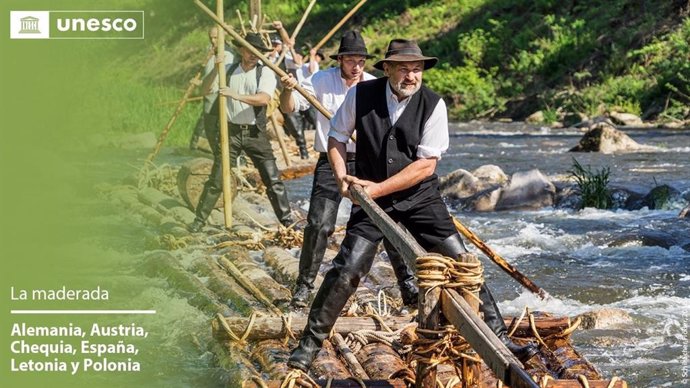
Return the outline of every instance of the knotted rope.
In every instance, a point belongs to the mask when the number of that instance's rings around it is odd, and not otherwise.
[[[476,295],[483,283],[483,268],[480,262],[460,262],[447,257],[432,254],[417,258],[417,272],[420,289],[427,289],[427,293],[436,287],[455,288],[465,296],[470,295],[481,303]],[[413,344],[414,351],[408,357],[408,362],[416,361],[420,364],[426,364],[425,372],[442,363],[450,361],[455,365],[469,361],[474,362],[480,362],[480,358],[475,354],[471,354],[472,348],[453,326],[445,326],[437,330],[417,328],[416,331],[420,338]]]

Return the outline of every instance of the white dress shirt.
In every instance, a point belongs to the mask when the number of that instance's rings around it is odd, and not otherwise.
[[[218,90],[219,90],[215,59],[215,55],[208,60],[205,66],[203,75],[202,79],[206,77],[209,73],[214,72],[216,73],[213,81],[212,81],[210,90],[208,94],[204,96],[204,112],[208,114],[211,110],[214,103],[218,96]],[[224,64],[226,68],[233,63],[235,58],[235,54],[226,47],[224,58]]]
[[[315,73],[303,81],[301,85],[306,91],[314,96],[332,115],[336,113],[343,102],[346,95],[353,87],[348,87],[345,80],[341,75],[341,71],[339,67],[328,68]],[[316,130],[314,148],[318,152],[327,152],[328,136],[330,125],[329,121],[324,115],[319,112],[317,116]],[[304,110],[309,109],[310,105],[307,99],[297,92],[293,90],[292,95],[295,106],[295,110]],[[347,138],[343,143],[347,143],[347,152],[355,152],[355,144]],[[363,80],[367,80],[376,79],[370,73],[363,72]]]
[[[425,124],[417,151],[416,158],[425,159],[433,158],[441,159],[441,155],[448,149],[449,143],[448,122],[445,102],[441,98]],[[342,143],[347,143],[355,130],[356,114],[356,86],[348,91],[342,104],[330,123],[330,129],[328,136],[333,138]],[[394,125],[403,113],[412,97],[399,101],[392,91],[387,81],[385,95],[391,124]]]

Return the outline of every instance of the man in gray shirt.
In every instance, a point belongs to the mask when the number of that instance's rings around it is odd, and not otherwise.
[[[266,107],[273,95],[277,85],[276,75],[271,69],[260,64],[258,57],[245,47],[238,47],[240,60],[227,68],[227,86],[220,88],[219,92],[227,97],[227,114],[230,148],[230,160],[234,163],[241,152],[245,152],[259,172],[262,180],[267,189],[267,194],[274,211],[279,221],[286,226],[293,222],[286,190],[281,180],[271,145],[266,135]],[[208,180],[205,185],[197,207],[195,221],[188,226],[191,232],[200,232],[222,191],[222,172],[220,156],[219,131],[216,129],[213,141],[209,138],[212,148],[217,148],[218,152],[214,152],[214,163]],[[268,52],[272,49],[264,45],[260,35],[249,32],[244,39],[259,51]],[[210,85],[206,85],[205,94],[209,92]]]

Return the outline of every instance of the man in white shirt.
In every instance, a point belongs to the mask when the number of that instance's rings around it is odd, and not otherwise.
[[[266,135],[266,107],[274,93],[277,85],[276,75],[271,69],[259,63],[259,58],[242,45],[239,49],[240,61],[233,64],[227,69],[227,85],[218,91],[227,97],[227,116],[230,147],[230,161],[234,164],[243,150],[258,170],[267,191],[268,198],[279,221],[286,226],[293,223],[289,202],[284,184],[279,177],[279,173],[270,143]],[[193,232],[200,231],[222,192],[222,172],[220,152],[214,152],[214,163],[208,180],[205,184],[197,207],[195,221],[187,227]],[[269,52],[271,48],[265,46],[259,34],[248,33],[245,40],[260,51]],[[219,130],[215,130],[216,143],[219,151]],[[206,94],[210,91],[207,84]]]
[[[422,84],[422,73],[436,64],[437,58],[424,56],[416,41],[395,39],[390,42],[384,59],[373,66],[384,71],[387,77],[360,83],[348,92],[342,105],[332,120],[329,135],[328,154],[341,194],[348,197],[350,184],[359,184],[394,221],[403,224],[425,250],[455,258],[467,251],[441,198],[435,171],[437,162],[448,147],[449,139],[445,104],[441,98]],[[341,248],[314,299],[303,335],[298,346],[291,354],[287,365],[306,372],[331,330],[341,310],[358,285],[361,278],[369,272],[377,246],[383,235],[360,206],[354,204]],[[480,308],[486,323],[510,350],[524,363],[538,352],[534,345],[518,346],[511,341],[497,307],[486,286],[482,285],[479,295],[483,303]],[[347,143],[357,127],[356,174],[351,176],[347,168]]]
[[[334,231],[339,205],[342,199],[326,154],[327,134],[330,124],[327,118],[319,113],[317,117],[315,141],[314,149],[321,154],[315,168],[309,209],[300,258],[299,271],[291,303],[294,307],[306,307],[310,295],[314,287],[314,282],[323,259],[329,237]],[[348,31],[343,36],[338,53],[330,57],[338,61],[340,66],[317,72],[302,83],[302,87],[311,94],[332,114],[337,111],[349,90],[361,81],[371,80],[376,78],[363,70],[366,59],[370,58],[363,39],[358,31]],[[397,278],[404,304],[416,304],[418,290],[415,283],[414,272],[409,269],[404,261],[386,240],[386,249]],[[296,82],[291,76],[282,80],[285,87],[280,96],[282,111],[288,113],[306,110],[311,106],[305,97],[292,90]],[[355,143],[349,140],[347,145],[348,157],[347,162],[350,173],[354,173]]]

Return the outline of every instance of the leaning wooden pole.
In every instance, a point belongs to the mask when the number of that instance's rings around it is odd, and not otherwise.
[[[290,37],[291,44],[294,44],[295,40],[308,16],[316,2],[316,0],[312,0],[305,11],[301,19]],[[276,62],[277,66],[281,64],[285,56],[287,51],[283,50],[280,56]],[[293,55],[293,59],[295,54],[294,49],[295,48],[291,48]]]
[[[289,157],[286,145],[282,136],[278,128],[278,124],[276,119],[272,113],[270,117],[271,122],[274,129],[275,134],[281,149],[281,151],[285,160],[287,167],[291,167],[292,163]]]
[[[495,263],[507,273],[525,287],[540,297],[540,299],[545,300],[550,296],[545,290],[538,286],[527,277],[509,263],[470,230],[463,225],[457,218],[453,217],[453,221],[458,231],[469,240]]]
[[[222,182],[224,206],[224,221],[226,229],[232,227],[232,206],[231,177],[229,147],[228,120],[227,113],[227,97],[219,92],[218,98],[219,106],[219,123],[221,150],[222,176]],[[225,35],[222,29],[218,29],[217,48],[217,63],[216,65],[218,74],[219,90],[223,89],[227,84],[226,74],[224,61],[225,51]],[[220,20],[224,20],[223,0],[217,0],[217,16]]]
[[[221,20],[199,0],[194,0],[195,4],[210,17],[240,44],[256,56],[267,66],[277,74],[280,78],[287,76],[287,73],[270,61],[265,55],[250,44],[241,36]],[[331,113],[325,108],[321,104],[313,95],[309,93],[299,85],[295,85],[294,89],[308,100],[308,102],[328,118],[332,117]]]
[[[349,20],[357,11],[358,9],[362,7],[367,0],[361,0],[355,7],[338,22],[313,48],[317,51],[341,28],[343,24]]]
[[[158,140],[152,151],[148,156],[146,160],[147,165],[153,161],[153,160],[159,153],[163,143],[167,137],[171,129],[185,105],[190,101],[189,97],[196,87],[201,79],[205,65],[214,54],[212,50],[209,50],[208,54],[201,66],[201,68],[190,81],[188,87],[185,91],[182,98],[178,103],[176,109],[159,136]]]

